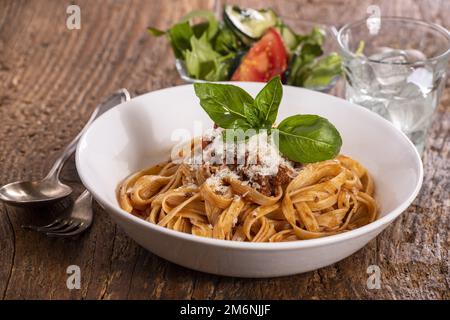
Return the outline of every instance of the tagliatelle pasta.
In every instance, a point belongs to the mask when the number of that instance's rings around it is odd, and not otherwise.
[[[134,173],[119,185],[118,202],[123,209],[162,227],[199,236],[227,240],[257,242],[275,242],[312,239],[340,233],[366,225],[377,218],[377,206],[373,197],[374,185],[369,173],[359,162],[340,154],[343,139],[336,127],[324,117],[312,114],[294,114],[275,124],[283,92],[280,76],[268,76],[267,83],[254,98],[240,87],[228,84],[208,83],[194,83],[194,90],[202,107],[214,123],[214,128],[200,136],[175,146],[170,153],[171,161]]]
[[[356,161],[341,154],[334,159],[294,168],[289,180],[272,186],[271,192],[263,193],[262,189],[243,180],[237,175],[227,169],[228,174],[219,174],[222,167],[206,164],[194,166],[186,163],[166,162],[138,172],[125,179],[119,186],[118,199],[120,206],[126,211],[141,217],[152,223],[171,229],[200,236],[227,240],[261,242],[275,242],[311,239],[335,234],[358,228],[377,219],[377,206],[373,197],[374,184],[367,170]]]

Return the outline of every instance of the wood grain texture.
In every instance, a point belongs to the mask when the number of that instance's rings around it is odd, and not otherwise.
[[[99,206],[95,204],[95,221],[90,231],[77,239],[65,240],[47,238],[39,234],[22,229],[20,225],[47,217],[45,212],[26,213],[0,205],[0,297],[4,299],[160,299],[218,299],[235,298],[258,299],[317,299],[332,298],[408,299],[417,298],[450,299],[449,243],[450,207],[450,94],[446,89],[429,136],[424,156],[425,176],[423,188],[412,206],[376,239],[351,257],[326,268],[300,275],[271,279],[240,279],[214,276],[189,270],[167,262],[142,249],[125,235]],[[68,30],[65,24],[67,6],[74,1],[40,0],[0,0],[0,185],[18,179],[40,178],[44,175],[60,151],[81,128],[98,100],[120,87],[126,87],[135,95],[181,83],[174,69],[172,53],[165,38],[150,38],[144,30],[149,25],[165,28],[191,9],[215,9],[222,3],[213,0],[135,1],[75,1],[81,8],[82,30]],[[297,21],[307,20],[337,25],[366,16],[366,7],[371,4],[379,4],[383,15],[411,16],[439,23],[449,28],[450,1],[423,1],[363,1],[351,0],[267,1],[249,0],[230,2],[257,7],[272,6],[282,15]],[[73,264],[79,265],[82,272],[81,290],[68,290],[66,286],[66,267]],[[367,290],[367,267],[373,264],[380,266],[382,277],[381,290]],[[71,160],[64,170],[64,179],[79,193],[82,188]]]

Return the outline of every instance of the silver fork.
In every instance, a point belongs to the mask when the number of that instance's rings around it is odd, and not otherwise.
[[[31,225],[23,227],[44,233],[49,236],[54,236],[65,237],[74,236],[81,233],[91,226],[93,220],[92,201],[92,196],[88,190],[85,190],[77,199],[74,203],[68,216],[64,217],[59,217],[47,225],[43,226],[35,226]]]
[[[70,214],[63,213],[60,217],[56,218],[53,222],[43,226],[26,225],[22,227],[44,233],[48,236],[65,237],[74,236],[80,234],[91,226],[93,219],[92,200],[92,196],[88,190],[84,190],[81,194],[75,201],[71,209]],[[130,100],[130,95],[126,89],[121,89],[104,101],[104,102],[97,106],[88,122],[83,129],[82,133],[86,130],[89,125],[99,116],[118,104]],[[65,161],[69,158],[70,154],[74,152],[75,148],[68,148],[60,158],[63,159],[61,166],[62,167]],[[81,135],[80,133],[70,144],[75,146],[81,136]]]

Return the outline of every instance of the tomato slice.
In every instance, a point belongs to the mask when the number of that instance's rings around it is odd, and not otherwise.
[[[281,37],[277,30],[273,28],[269,28],[262,38],[252,46],[241,62],[239,66],[232,76],[231,80],[236,81],[247,81],[266,82],[277,75],[281,75],[287,69],[288,55]]]

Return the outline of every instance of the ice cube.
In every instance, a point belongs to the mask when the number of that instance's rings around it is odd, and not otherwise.
[[[417,87],[412,84],[408,84],[408,86],[404,88],[402,94],[406,95],[405,91],[411,91],[407,93],[412,96],[406,97],[396,97],[390,101],[387,108],[392,122],[398,128],[407,134],[420,129],[428,124],[433,113],[433,109],[431,103],[432,96],[430,95],[423,97]],[[414,89],[416,93],[416,95],[413,99]],[[417,92],[419,92],[419,96],[417,96]]]
[[[408,62],[407,57],[407,53],[403,50],[394,49],[387,47],[382,47],[377,49],[378,53],[374,53],[368,58],[373,61],[380,62],[397,64],[406,63]]]
[[[398,91],[399,87],[406,83],[406,80],[409,75],[412,69],[407,65],[401,64],[407,62],[404,52],[401,50],[389,50],[382,53],[378,53],[371,56],[369,59],[373,61],[372,64],[376,79],[378,83],[382,86],[384,90],[388,90],[394,93]]]
[[[418,88],[422,94],[424,96],[428,94],[432,91],[433,87],[433,73],[429,70],[423,67],[414,70],[407,78],[407,82],[408,84],[412,84]]]
[[[427,59],[426,55],[422,52],[418,50],[413,49],[412,49],[405,50],[405,51],[408,62],[412,63],[425,60]]]
[[[401,89],[398,94],[398,97],[402,98],[406,98],[410,99],[419,98],[423,97],[422,92],[419,87],[415,84],[410,82],[407,82]]]
[[[355,89],[361,90],[365,93],[378,90],[378,84],[376,80],[375,74],[372,67],[370,63],[362,59],[354,59],[349,62],[347,69],[348,69],[347,76],[351,79],[349,79]]]
[[[382,90],[386,92],[390,92],[392,94],[397,93],[406,82],[408,76],[410,72],[408,67],[402,66],[395,66],[388,64],[384,65],[377,65],[374,69],[375,76],[376,80],[380,85]]]

